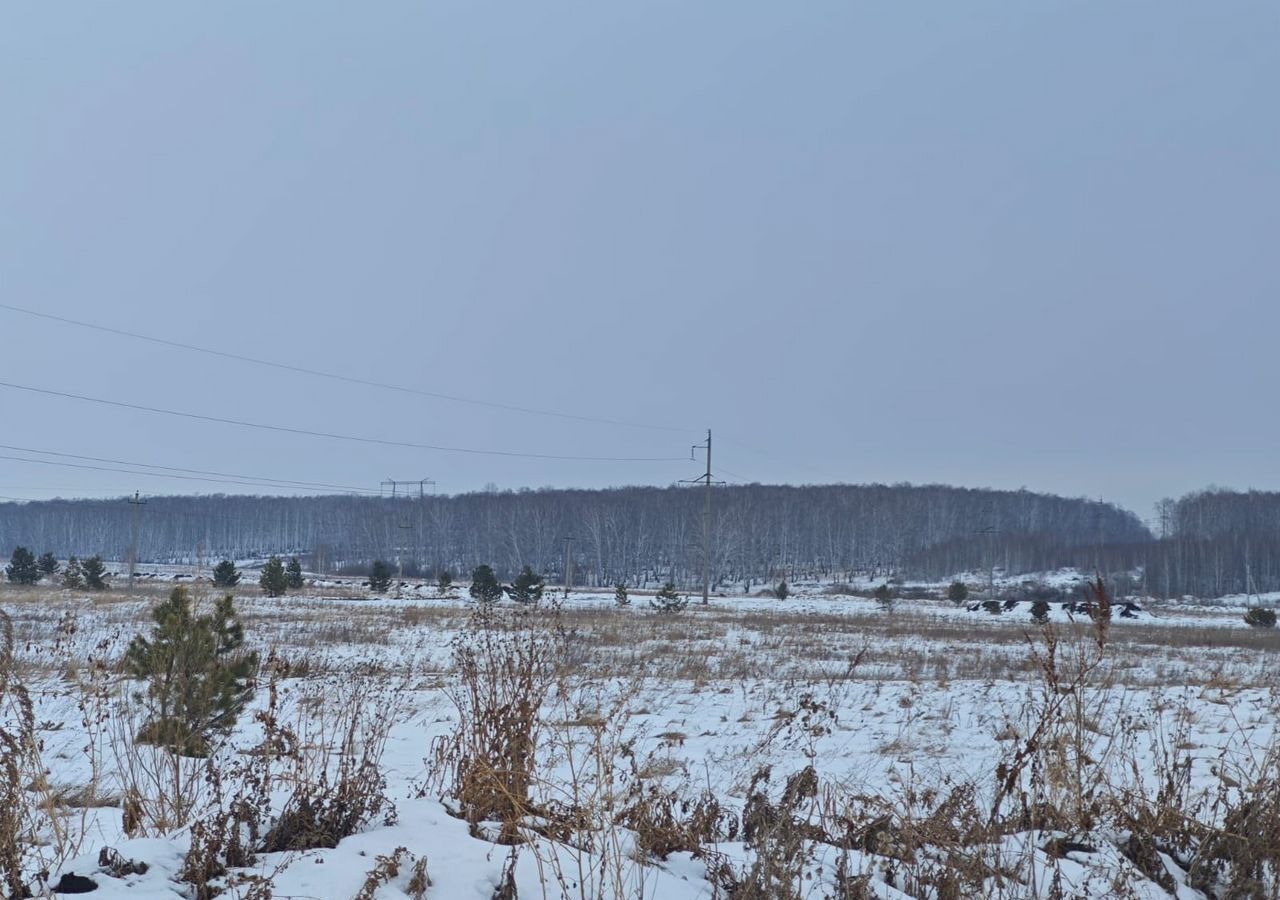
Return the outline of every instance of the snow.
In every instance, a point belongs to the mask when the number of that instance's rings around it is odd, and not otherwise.
[[[894,807],[923,791],[971,781],[987,803],[994,789],[994,764],[1029,728],[1041,689],[1029,660],[1036,627],[1026,603],[998,616],[936,600],[899,600],[890,615],[866,598],[831,596],[816,582],[794,584],[792,598],[720,597],[667,620],[652,613],[638,591],[629,610],[615,609],[611,591],[578,591],[562,604],[568,646],[577,661],[568,694],[555,694],[541,713],[557,749],[540,762],[545,791],[565,791],[572,780],[570,750],[591,738],[591,715],[609,718],[607,730],[659,784],[691,794],[707,789],[740,814],[753,773],[772,765],[774,788],[807,765],[847,796],[868,795]],[[369,703],[389,697],[393,719],[380,764],[396,811],[328,849],[261,855],[253,868],[232,873],[226,896],[246,896],[246,874],[270,878],[277,897],[348,898],[358,894],[380,858],[407,851],[398,874],[376,889],[380,899],[409,897],[411,860],[426,858],[430,898],[491,898],[512,850],[475,834],[432,791],[432,747],[456,727],[451,650],[472,611],[463,587],[441,598],[433,585],[415,585],[396,598],[337,598],[324,595],[340,585],[317,581],[300,596],[237,600],[252,643],[310,670],[280,682],[280,707],[290,717],[337,701],[358,684],[369,684]],[[1225,772],[1244,782],[1277,736],[1274,666],[1280,647],[1249,651],[1194,643],[1206,630],[1249,637],[1237,609],[1149,603],[1136,618],[1113,620],[1114,680],[1093,693],[1098,747],[1110,749],[1114,778],[1133,777],[1153,789],[1175,744],[1185,747],[1196,792],[1227,791]],[[84,679],[92,660],[101,662],[102,712],[115,722],[133,687],[112,669],[132,634],[148,628],[147,607],[162,591],[131,597],[46,592],[37,599],[0,595],[0,606],[13,617],[17,658],[28,674],[49,782],[68,787],[99,781],[106,806],[67,811],[83,845],[50,873],[49,885],[68,872],[97,880],[96,897],[191,897],[190,886],[175,881],[191,839],[189,828],[132,840],[123,833],[120,794],[125,780],[109,750],[111,727],[83,730],[85,695],[68,671],[68,659]],[[589,851],[529,834],[513,869],[519,897],[710,898],[715,892],[705,859],[678,852],[665,860],[645,856],[626,829],[619,829],[613,859],[622,875],[605,877]],[[1006,836],[1001,856],[1027,862],[1030,886],[1020,896],[1045,896],[1054,874],[1078,896],[1102,896],[1122,876],[1137,897],[1168,897],[1119,853],[1116,842],[1097,841],[1095,851],[1053,859],[1041,849],[1053,835],[1029,832]],[[879,897],[912,897],[885,879],[885,858],[854,850],[847,865],[876,877],[868,887]],[[252,716],[268,702],[261,689],[225,751],[231,761],[261,741],[262,731]],[[102,847],[147,864],[147,872],[116,878],[97,864]],[[725,841],[715,851],[742,867],[752,854],[742,842]],[[831,884],[833,855],[808,882],[812,896]],[[1060,626],[1088,620],[1054,605],[1049,618]],[[1203,896],[1182,882],[1177,897]],[[814,869],[835,849],[819,846]],[[861,652],[863,659],[848,678],[842,674]]]

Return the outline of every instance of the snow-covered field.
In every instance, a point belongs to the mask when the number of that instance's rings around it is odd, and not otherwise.
[[[442,598],[433,586],[406,587],[401,598],[367,599],[356,585],[321,582],[279,600],[246,588],[236,600],[249,643],[265,660],[253,703],[209,760],[174,759],[133,742],[141,707],[119,664],[131,636],[150,630],[148,610],[171,586],[143,584],[135,596],[5,588],[0,605],[12,620],[12,666],[30,694],[36,747],[5,760],[21,770],[20,797],[39,839],[25,845],[24,877],[38,893],[72,873],[95,882],[94,896],[368,898],[1050,897],[1277,896],[1276,860],[1256,848],[1280,845],[1275,776],[1279,634],[1245,627],[1238,610],[1148,604],[1104,629],[1054,604],[1046,632],[1023,603],[997,615],[936,600],[898,600],[890,612],[869,599],[829,594],[825,585],[798,585],[792,598],[720,597],[669,616],[653,612],[644,593],[618,609],[610,593],[581,592],[531,613],[505,601],[482,623],[462,589]],[[313,813],[352,811],[337,846],[278,851],[263,835],[307,796]],[[509,817],[476,814],[475,772],[502,772]],[[14,734],[23,712],[11,682],[3,701],[6,730]],[[227,819],[237,797],[257,805],[254,816]],[[227,856],[230,833],[258,853]],[[196,872],[197,858],[220,863]]]

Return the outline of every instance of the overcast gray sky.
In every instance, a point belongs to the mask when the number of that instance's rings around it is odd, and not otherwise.
[[[219,417],[407,442],[571,456],[679,457],[712,426],[718,459],[739,481],[939,481],[1108,497],[1149,516],[1152,501],[1212,483],[1280,489],[1276,350],[1280,277],[1280,4],[1268,2],[604,3],[164,3],[6,3],[0,13],[0,303],[299,366],[497,403],[685,429],[632,428],[533,415],[324,380],[96,332],[0,309],[0,381]],[[0,444],[105,458],[375,488],[382,478],[435,477],[440,489],[668,482],[697,474],[697,464],[498,457],[349,442],[164,416],[0,387]],[[0,460],[0,496],[254,490]]]

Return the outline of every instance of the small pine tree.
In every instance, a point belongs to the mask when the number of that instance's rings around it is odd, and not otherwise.
[[[886,582],[877,587],[873,593],[873,597],[880,609],[886,612],[890,612],[894,609],[895,599],[892,590]]]
[[[773,590],[774,596],[781,601],[785,601],[790,595],[790,589],[784,577]]]
[[[185,587],[174,587],[167,600],[157,605],[151,613],[155,622],[150,639],[136,635],[126,652],[125,663],[129,675],[149,682],[145,699],[150,715],[136,739],[185,756],[207,756],[210,738],[216,733],[228,734],[253,694],[252,678],[257,666],[257,654],[242,652],[244,636],[229,594],[217,602],[213,614],[197,617],[193,614],[190,594]]]
[[[39,558],[37,565],[43,577],[51,578],[57,574],[59,570],[59,564],[55,555],[51,552],[46,552]]]
[[[26,547],[19,546],[13,551],[10,562],[5,571],[10,583],[22,585],[36,585],[40,578],[40,571],[34,556]]]
[[[369,583],[371,592],[383,594],[390,588],[392,579],[392,569],[386,561],[379,559],[372,562]]]
[[[85,583],[82,566],[77,557],[71,556],[63,573],[62,584],[64,588],[75,590],[82,589]]]
[[[223,559],[212,569],[212,580],[214,586],[222,588],[233,588],[240,582],[242,575],[236,568],[234,562],[229,559]]]
[[[991,614],[996,615],[1002,614],[1003,610],[1003,604],[997,600],[985,600],[982,604],[982,608]]]
[[[1275,611],[1259,607],[1253,607],[1248,609],[1244,616],[1244,620],[1249,626],[1257,628],[1272,628],[1276,627],[1277,619],[1277,615]]]
[[[260,575],[259,584],[264,593],[269,597],[279,597],[286,594],[288,586],[287,575],[283,564],[279,557],[272,555],[264,566]]]
[[[668,581],[650,600],[651,608],[662,614],[675,614],[684,610],[688,604],[688,600],[677,593],[673,582]]]
[[[969,597],[969,591],[967,586],[962,582],[957,580],[952,582],[948,590],[948,598],[954,605],[959,606],[963,605]]]
[[[294,590],[301,589],[304,585],[304,580],[303,571],[298,557],[294,556],[290,560],[286,568],[286,579],[288,588]]]
[[[1042,599],[1036,599],[1031,606],[1031,615],[1034,621],[1038,624],[1046,624],[1049,620],[1050,607],[1048,602]]]
[[[515,579],[507,592],[514,601],[524,604],[536,604],[542,598],[544,587],[544,581],[542,577],[534,573],[529,565],[525,565]]]
[[[84,585],[88,589],[98,591],[106,590],[108,578],[105,563],[98,554],[83,561],[81,567]]]
[[[622,583],[618,583],[615,587],[615,593],[614,597],[616,607],[623,608],[629,607],[631,603],[626,586]]]
[[[447,595],[451,592],[453,584],[453,575],[448,569],[441,569],[437,575],[437,584],[438,592],[442,595]]]
[[[471,597],[480,603],[494,603],[502,597],[502,587],[490,566],[483,564],[474,569],[472,573],[471,584],[469,592]]]

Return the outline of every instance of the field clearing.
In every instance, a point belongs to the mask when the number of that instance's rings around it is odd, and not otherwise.
[[[13,632],[12,667],[29,690],[44,781],[27,798],[44,798],[44,844],[28,851],[27,869],[91,876],[97,895],[192,896],[191,857],[218,855],[196,823],[253,787],[246,770],[277,727],[296,738],[297,748],[265,762],[264,821],[276,821],[303,784],[324,783],[354,759],[368,761],[377,776],[362,789],[385,799],[335,846],[260,851],[242,865],[206,867],[204,881],[231,896],[379,897],[1182,897],[1228,896],[1246,862],[1213,849],[1210,835],[1274,776],[1280,634],[1244,627],[1237,611],[1154,609],[1133,620],[1114,617],[1100,641],[1094,621],[1055,610],[1048,631],[1022,611],[996,615],[935,601],[898,601],[889,613],[870,600],[804,591],[788,601],[722,596],[670,616],[653,612],[639,591],[625,610],[604,593],[583,592],[531,611],[504,601],[483,618],[462,595],[367,599],[325,585],[278,599],[237,591],[247,642],[265,662],[253,703],[209,760],[177,759],[136,745],[139,685],[126,678],[121,662],[130,637],[149,628],[148,610],[172,585],[150,584],[92,596],[41,588],[0,590]],[[509,714],[530,699],[521,787],[507,814],[467,815],[468,736],[485,716],[484,696]],[[113,875],[98,862],[103,847],[150,865],[146,874]],[[1249,859],[1265,897],[1276,896],[1275,861]],[[1174,810],[1197,827],[1170,828],[1159,817]],[[512,734],[504,730],[487,745],[510,750]],[[204,606],[213,602],[208,586],[191,586]],[[5,697],[6,726],[13,729],[18,713]]]

